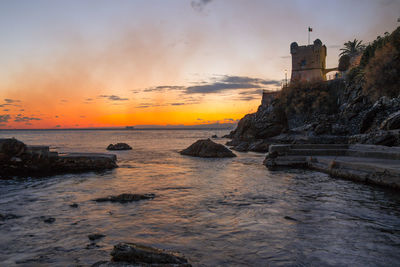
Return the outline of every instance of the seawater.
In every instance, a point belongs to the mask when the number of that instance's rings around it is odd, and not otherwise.
[[[13,137],[32,145],[49,144],[51,148],[60,152],[82,151],[87,152],[108,152],[104,149],[111,143],[126,142],[132,146],[134,150],[117,152],[119,168],[105,172],[61,175],[50,177],[0,180],[0,214],[12,213],[21,217],[0,222],[0,266],[88,266],[100,260],[109,260],[112,247],[119,242],[134,242],[183,253],[194,266],[393,266],[400,265],[400,194],[396,191],[334,178],[318,172],[297,170],[270,172],[262,164],[265,154],[235,152],[239,157],[226,159],[207,159],[182,156],[177,152],[201,138],[207,138],[214,134],[221,136],[228,131],[184,130],[135,130],[127,131],[0,131],[0,138]],[[92,199],[121,193],[155,193],[157,198],[133,203],[95,203]],[[94,233],[103,233],[106,237],[91,245],[87,236]],[[53,224],[44,223],[42,215],[57,219]],[[78,203],[78,208],[69,207],[73,203]],[[217,139],[217,142],[224,143],[227,139]]]

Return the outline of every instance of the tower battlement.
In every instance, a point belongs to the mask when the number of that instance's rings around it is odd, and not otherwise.
[[[326,59],[327,51],[326,46],[322,44],[321,40],[316,39],[312,45],[308,45],[300,46],[294,41],[290,46],[290,50],[292,57],[292,65],[291,82],[300,81],[326,81]]]

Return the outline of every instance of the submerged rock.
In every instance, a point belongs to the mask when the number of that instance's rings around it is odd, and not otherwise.
[[[126,193],[115,196],[109,196],[107,197],[94,199],[94,201],[99,202],[114,202],[125,203],[130,202],[143,200],[152,199],[155,197],[155,194],[133,194]]]
[[[213,158],[233,157],[237,156],[230,150],[223,145],[219,144],[216,143],[209,139],[205,139],[203,140],[199,140],[187,148],[181,151],[180,154],[185,155],[198,157]]]
[[[163,250],[147,246],[137,244],[129,243],[120,243],[116,245],[111,253],[113,263],[114,262],[123,262],[133,264],[141,264],[153,266],[165,265],[182,266],[191,266],[186,259],[177,253]]]
[[[132,148],[132,147],[125,143],[119,143],[115,144],[110,144],[107,148],[107,150],[131,150]]]
[[[41,218],[43,221],[44,222],[50,224],[54,223],[56,220],[55,218],[51,217],[41,216]]]
[[[104,234],[94,233],[96,234],[92,234],[88,235],[89,240],[93,241],[95,240],[100,239],[106,236]]]
[[[12,219],[16,219],[20,217],[20,216],[13,214],[0,214],[0,221],[3,221]]]

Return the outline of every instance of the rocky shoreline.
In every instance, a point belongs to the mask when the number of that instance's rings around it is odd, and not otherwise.
[[[0,139],[0,178],[4,179],[11,178],[15,176],[45,176],[66,173],[70,173],[92,171],[101,171],[118,167],[116,162],[117,160],[116,155],[112,154],[90,153],[67,153],[61,154],[57,152],[50,151],[49,146],[28,146],[19,140],[12,138],[7,139]]]

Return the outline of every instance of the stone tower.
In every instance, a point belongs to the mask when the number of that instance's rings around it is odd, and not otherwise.
[[[290,51],[292,56],[292,65],[291,82],[314,81],[325,81],[328,70],[326,70],[326,59],[327,51],[326,46],[322,44],[321,40],[316,39],[312,45],[308,45],[300,46],[295,42],[291,43],[290,47]]]

